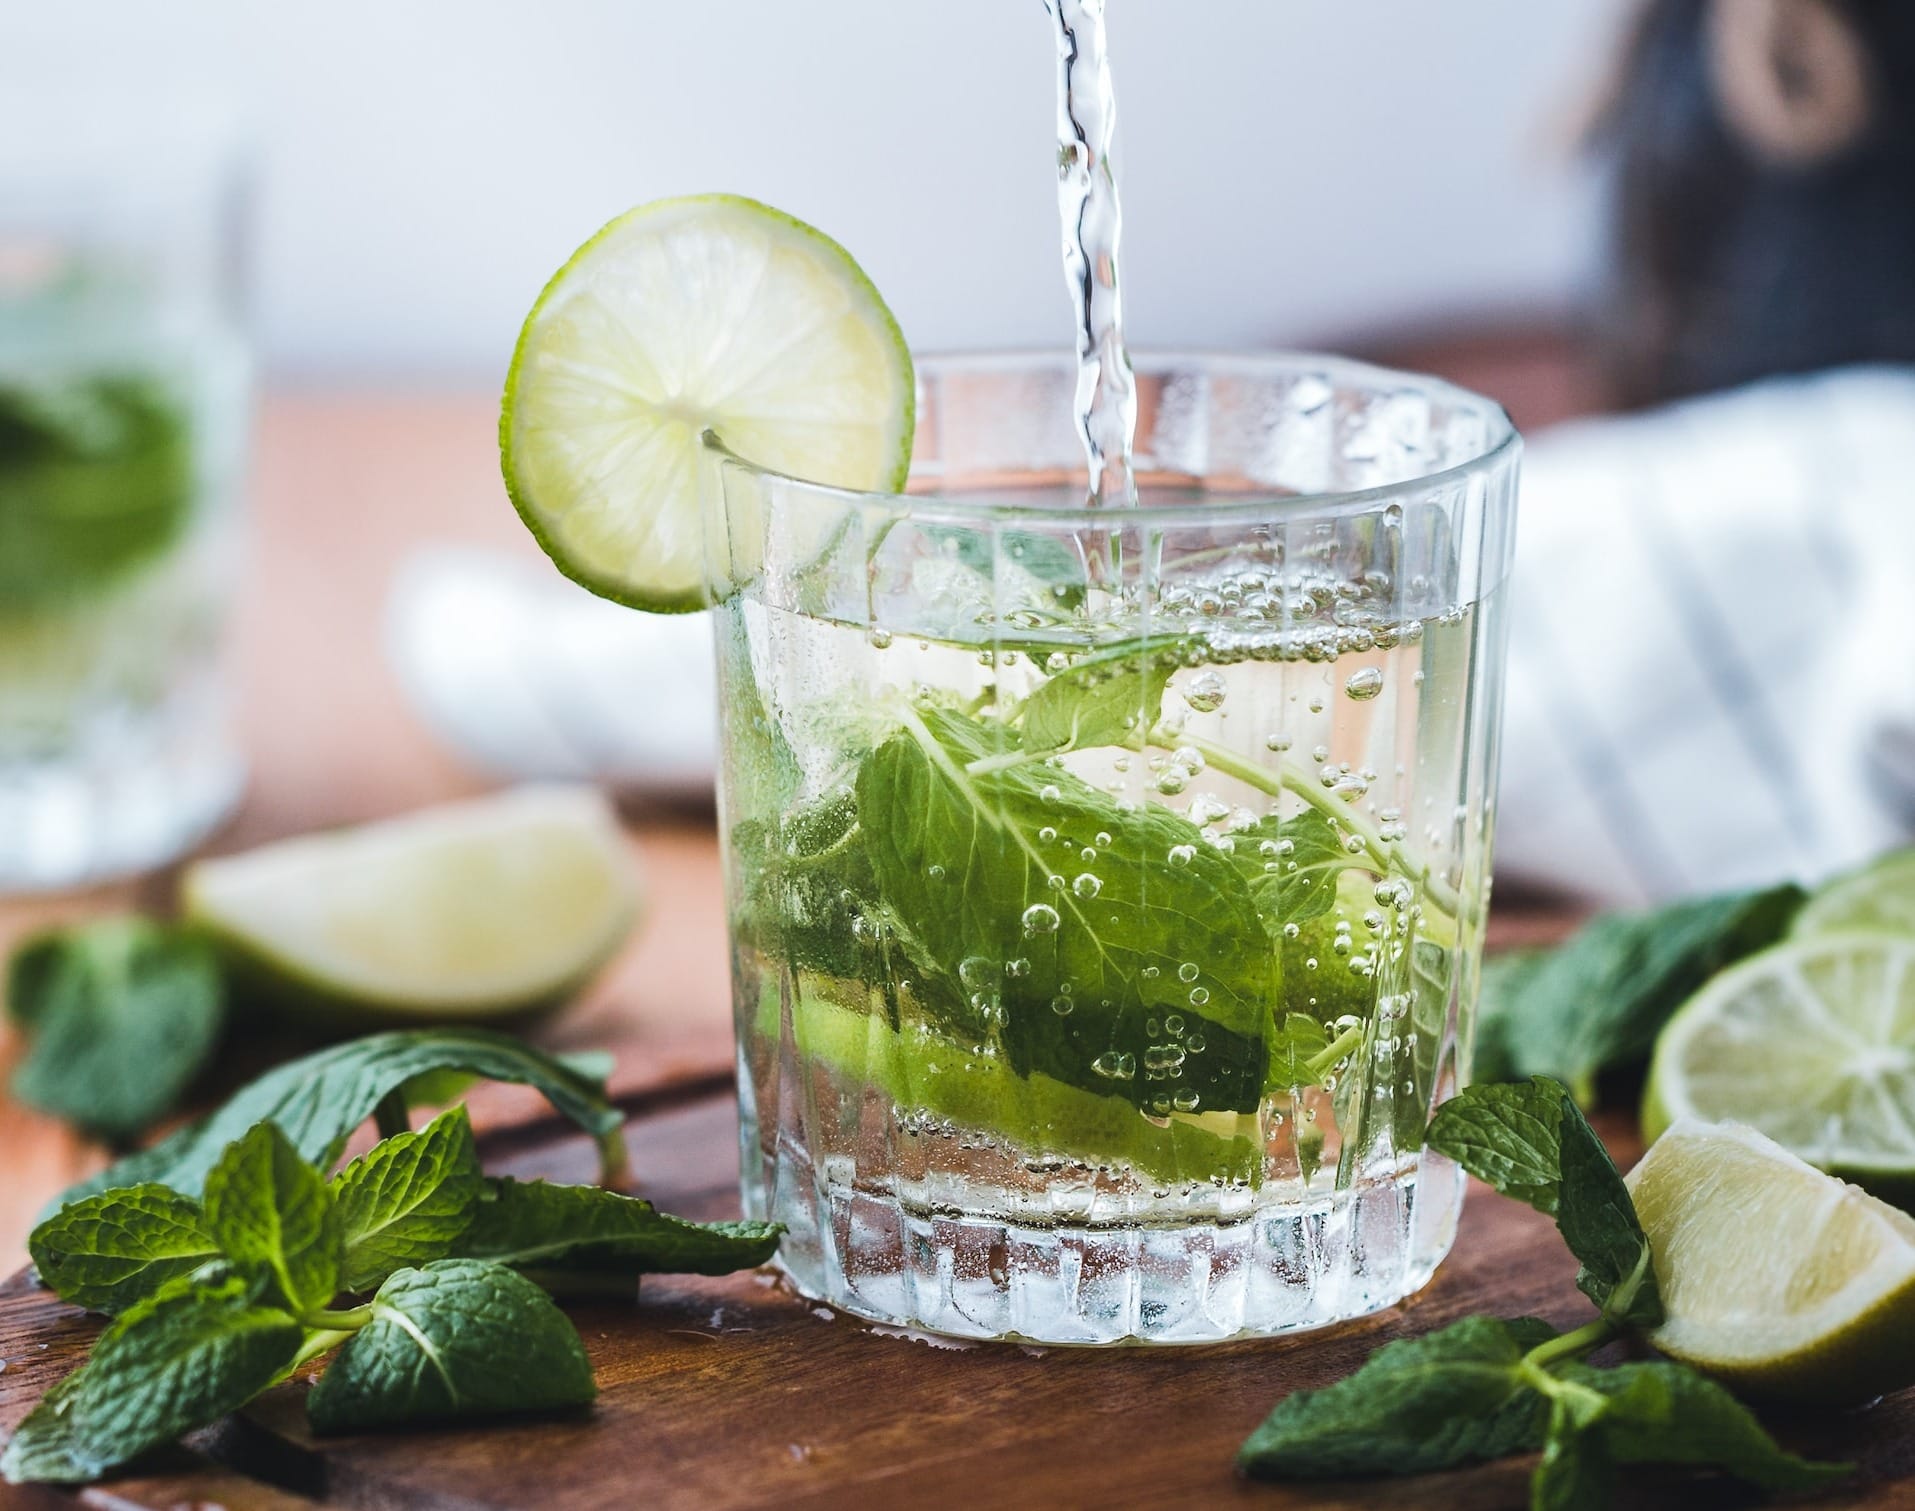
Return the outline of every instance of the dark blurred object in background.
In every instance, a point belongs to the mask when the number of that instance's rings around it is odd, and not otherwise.
[[[1618,85],[1596,128],[1595,145],[1614,164],[1613,269],[1598,336],[1617,399],[1634,406],[1732,387],[1761,378],[1861,363],[1915,361],[1915,4],[1908,0],[1648,0],[1623,59]]]

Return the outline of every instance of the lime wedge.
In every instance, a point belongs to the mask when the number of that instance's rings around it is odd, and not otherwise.
[[[628,934],[636,912],[637,882],[631,854],[605,800],[589,788],[533,787],[354,829],[296,839],[190,866],[182,883],[185,915],[215,936],[241,973],[291,1008],[337,1023],[474,1020],[508,1016],[563,1001],[604,963]]]
[[[1879,931],[1915,937],[1915,850],[1905,849],[1889,853],[1866,867],[1831,881],[1814,892],[1793,923],[1792,934],[1799,936],[1837,932]]]
[[[670,611],[699,607],[709,591],[700,499],[715,462],[700,438],[708,428],[738,455],[772,471],[849,489],[895,491],[908,471],[915,417],[914,369],[899,328],[868,278],[839,244],[790,217],[746,198],[712,195],[659,201],[630,211],[602,229],[550,280],[524,323],[507,379],[499,429],[507,490],[524,521],[563,572],[601,596],[644,609]]]
[[[1745,1121],[1815,1166],[1847,1176],[1896,1201],[1915,1191],[1915,939],[1872,934],[1834,934],[1785,942],[1746,959],[1713,979],[1672,1017],[1657,1041],[1642,1115],[1648,1138],[1683,1116]]]
[[[1915,1382],[1915,1218],[1810,1166],[1748,1126],[1682,1119],[1668,1129],[1626,1179],[1650,1245],[1667,1319],[1652,1339],[1661,1350],[1719,1377],[1751,1395],[1835,1405],[1861,1401]]]

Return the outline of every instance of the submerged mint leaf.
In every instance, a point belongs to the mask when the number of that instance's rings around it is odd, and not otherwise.
[[[1553,1217],[1557,1212],[1561,1175],[1560,1130],[1563,1117],[1563,1087],[1541,1077],[1523,1084],[1491,1083],[1468,1086],[1440,1107],[1429,1124],[1427,1145],[1500,1192]]]
[[[240,1267],[270,1275],[280,1296],[293,1312],[302,1315],[327,1306],[339,1290],[341,1244],[337,1214],[324,1176],[305,1161],[275,1124],[263,1121],[232,1144],[206,1178],[205,1223],[224,1255]]]
[[[107,1191],[64,1208],[34,1229],[27,1246],[42,1281],[69,1303],[110,1314],[121,1312],[178,1276],[188,1274],[218,1258],[220,1253],[197,1203],[163,1186],[148,1184]]]
[[[1552,953],[1487,971],[1481,1035],[1495,1057],[1480,1073],[1547,1074],[1565,1081],[1583,1106],[1594,1102],[1597,1075],[1606,1070],[1644,1062],[1660,1029],[1676,1009],[1718,971],[1781,938],[1806,896],[1800,887],[1792,885],[1686,900],[1642,914],[1609,914],[1598,917]]]
[[[321,1433],[564,1408],[587,1404],[597,1395],[591,1367],[574,1326],[539,1288],[504,1265],[469,1259],[447,1259],[394,1273],[371,1302],[371,1320],[344,1345],[308,1398],[307,1409],[314,1430]]]
[[[1084,657],[1049,678],[1028,696],[1018,712],[1023,748],[1036,752],[1138,743],[1160,716],[1168,679],[1183,662],[1183,641],[1163,641],[1155,643],[1135,643]]]
[[[196,1196],[228,1145],[262,1120],[276,1123],[307,1163],[328,1168],[337,1158],[349,1134],[368,1119],[383,1096],[435,1071],[457,1071],[492,1080],[529,1084],[542,1093],[557,1110],[596,1136],[609,1174],[619,1169],[624,1153],[617,1137],[623,1117],[605,1098],[603,1083],[507,1035],[467,1027],[377,1033],[286,1063],[247,1085],[209,1118],[119,1162],[62,1195],[63,1204],[112,1187],[151,1181]]]
[[[1723,1388],[1684,1364],[1649,1360],[1600,1369],[1577,1363],[1562,1367],[1561,1376],[1609,1398],[1599,1423],[1608,1451],[1616,1461],[1707,1465],[1769,1491],[1802,1491],[1830,1484],[1852,1473],[1851,1465],[1807,1460],[1781,1449],[1751,1412]]]
[[[122,1314],[100,1337],[87,1364],[43,1398],[9,1447],[4,1467],[10,1480],[85,1481],[237,1409],[274,1382],[295,1357],[305,1334],[295,1319],[284,1311],[258,1303],[254,1281],[232,1276],[210,1283],[182,1276]]]
[[[777,1246],[783,1225],[751,1221],[701,1224],[659,1213],[649,1202],[596,1187],[501,1179],[488,1181],[457,1251],[463,1256],[539,1270],[571,1269],[630,1275],[649,1273],[725,1274],[767,1263]]]
[[[341,1288],[350,1291],[370,1290],[398,1269],[447,1256],[470,1224],[484,1182],[468,1115],[462,1106],[448,1109],[421,1131],[387,1137],[339,1173],[331,1183],[342,1245]]]
[[[1243,1445],[1237,1462],[1249,1474],[1270,1479],[1420,1473],[1532,1449],[1541,1443],[1548,1403],[1523,1380],[1519,1367],[1524,1353],[1555,1335],[1551,1327],[1535,1319],[1502,1320],[1478,1315],[1426,1336],[1385,1344],[1354,1374],[1324,1389],[1297,1391],[1284,1399]]]
[[[1274,836],[1284,849],[1279,871],[1265,872],[1260,862],[1251,876],[1252,891],[1259,911],[1271,927],[1304,922],[1329,912],[1336,905],[1339,876],[1364,859],[1346,847],[1347,838],[1326,816],[1313,808],[1281,821],[1267,818],[1236,836],[1236,852],[1248,856],[1257,855],[1261,840]]]
[[[219,1041],[225,1014],[223,985],[212,951],[195,936],[139,918],[112,918],[30,939],[13,955],[8,974],[8,1011],[29,1035],[30,1051],[11,1079],[11,1090],[19,1100],[108,1140],[129,1140],[164,1115],[199,1073]]]

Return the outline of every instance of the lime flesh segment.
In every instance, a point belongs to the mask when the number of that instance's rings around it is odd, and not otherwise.
[[[1644,1133],[1651,1138],[1678,1118],[1732,1119],[1750,1124],[1802,1158],[1899,1200],[1915,1187],[1915,939],[1869,934],[1833,934],[1777,944],[1718,976],[1677,1012],[1657,1040],[1644,1108]]]
[[[908,472],[915,418],[915,375],[901,332],[871,283],[841,246],[799,221],[746,198],[716,195],[658,201],[631,211],[602,228],[549,282],[524,324],[506,383],[499,429],[506,489],[523,519],[563,572],[598,594],[636,607],[666,611],[697,607],[710,591],[702,517],[717,463],[701,437],[709,429],[733,452],[770,471],[847,489],[896,491]]]
[[[637,911],[638,885],[631,853],[605,800],[589,788],[533,787],[350,830],[296,839],[191,866],[182,884],[186,916],[213,934],[239,967],[281,1004],[339,1022],[467,1020],[503,1017],[560,1002],[601,967],[626,936]]]
[[[1815,1169],[1751,1128],[1685,1118],[1670,1126],[1626,1179],[1650,1245],[1667,1319],[1652,1337],[1659,1348],[1756,1396],[1838,1406],[1915,1384],[1915,1219],[1859,1189]]]
[[[1791,931],[1796,937],[1837,932],[1887,932],[1915,937],[1915,849],[1891,852],[1863,869],[1841,876],[1819,888],[1797,916]]]

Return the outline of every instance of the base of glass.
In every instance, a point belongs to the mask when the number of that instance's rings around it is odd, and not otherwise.
[[[1414,1175],[1362,1184],[1306,1201],[1263,1204],[1241,1218],[1092,1227],[1005,1221],[959,1210],[915,1210],[894,1198],[826,1181],[809,1188],[778,1182],[795,1200],[772,1201],[776,1216],[791,1227],[780,1249],[779,1265],[804,1296],[876,1322],[968,1339],[999,1339],[1047,1345],[1194,1344],[1312,1330],[1372,1313],[1401,1301],[1426,1284],[1453,1240],[1464,1187],[1460,1174],[1448,1161],[1432,1160]],[[781,1149],[781,1176],[791,1176],[795,1149]]]
[[[108,758],[77,762],[9,762],[0,758],[0,894],[67,890],[155,869],[179,858],[203,840],[234,810],[245,786],[245,765],[223,737],[155,745],[130,742]]]

